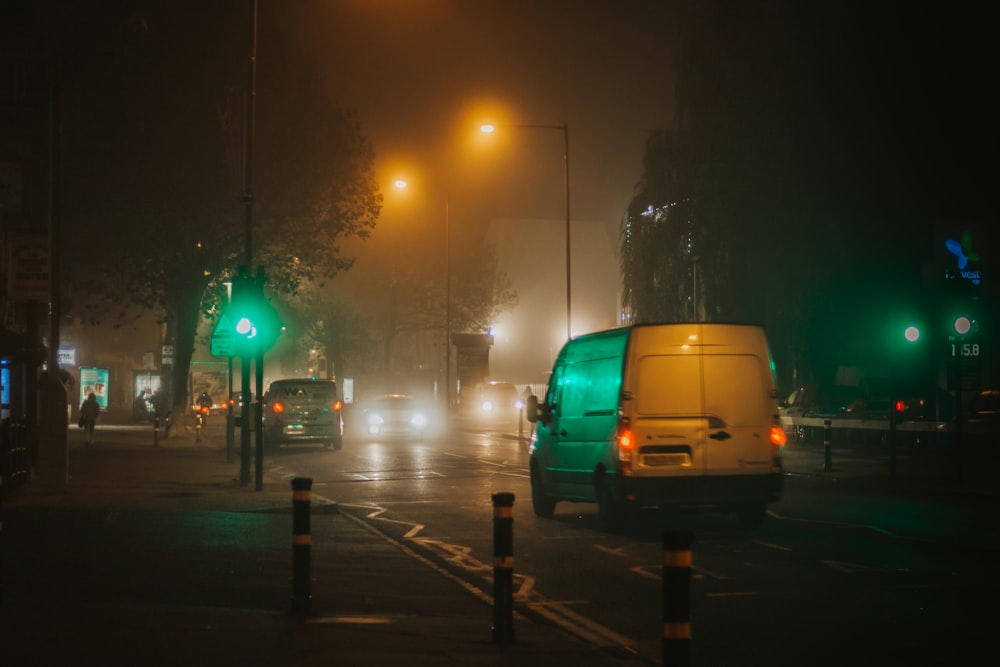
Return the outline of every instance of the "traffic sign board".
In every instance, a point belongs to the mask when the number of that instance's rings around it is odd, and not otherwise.
[[[211,341],[211,355],[214,356],[226,357],[235,356],[235,338],[231,335],[213,335]]]
[[[211,336],[211,355],[227,357],[235,356],[236,352],[236,343],[234,334],[228,317],[224,313],[220,318]]]

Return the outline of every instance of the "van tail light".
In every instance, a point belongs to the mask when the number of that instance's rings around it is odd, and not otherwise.
[[[771,427],[769,436],[772,447],[772,469],[776,472],[781,472],[783,469],[783,463],[782,454],[783,448],[787,441],[787,436],[777,420]]]
[[[333,404],[333,411],[338,412],[342,410],[342,403],[340,400],[336,400]]]
[[[271,406],[271,409],[274,413],[279,414],[284,413],[285,407],[283,403],[279,401],[275,401]]]
[[[636,447],[635,439],[633,431],[629,427],[629,423],[627,419],[621,419],[617,431],[616,443],[618,452],[619,468],[621,472],[627,474],[632,471],[632,462],[633,452]]]

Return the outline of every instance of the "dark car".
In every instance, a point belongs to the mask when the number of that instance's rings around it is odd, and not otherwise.
[[[888,420],[893,412],[896,424],[908,421],[924,421],[933,418],[933,404],[928,398],[917,396],[901,396],[893,399],[885,397],[864,397],[854,400],[845,408],[842,416],[853,419],[872,420]]]
[[[986,389],[977,392],[965,405],[963,417],[964,424],[963,429],[964,433],[975,441],[984,443],[995,442],[1000,433],[1000,389]]]
[[[523,404],[515,386],[511,383],[501,382],[491,382],[476,386],[472,394],[473,398],[468,408],[471,415],[481,420],[503,422],[516,422],[519,417]]]
[[[429,412],[414,396],[403,394],[388,394],[375,398],[366,411],[365,420],[367,432],[371,435],[380,435],[420,439],[426,436],[431,425]]]
[[[307,379],[285,379],[272,382],[264,398],[263,426],[266,450],[274,453],[281,444],[298,443],[320,443],[337,450],[342,449],[344,425],[342,415],[342,403],[338,396],[336,382],[332,380]]]
[[[872,445],[884,446],[888,444],[890,416],[897,427],[906,422],[934,421],[934,402],[923,396],[901,395],[892,398],[884,397],[865,397],[857,399],[847,406],[842,414],[842,418],[868,421],[873,422],[873,426],[864,430],[856,429],[851,432],[851,442]],[[895,434],[895,444],[918,447],[931,442],[933,438],[930,431],[920,430],[896,429]]]

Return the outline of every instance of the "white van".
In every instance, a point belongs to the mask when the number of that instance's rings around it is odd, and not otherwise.
[[[538,424],[529,450],[533,510],[539,517],[552,517],[558,500],[597,502],[603,518],[615,524],[629,509],[644,506],[713,506],[738,513],[742,520],[753,525],[763,520],[767,503],[779,500],[782,492],[782,449],[786,438],[779,422],[774,370],[764,330],[752,325],[693,323],[638,325],[575,337],[564,346],[555,362],[544,402],[530,396],[526,410],[528,419]]]

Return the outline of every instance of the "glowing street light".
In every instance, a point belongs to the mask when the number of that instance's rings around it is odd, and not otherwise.
[[[564,169],[565,213],[565,254],[566,276],[566,332],[567,340],[571,339],[571,249],[570,196],[569,157],[569,137],[568,124],[561,125],[508,125],[508,127],[531,129],[547,129],[558,130],[563,133],[564,149]],[[495,125],[489,123],[480,125],[480,132],[488,134],[493,133],[497,129]]]

